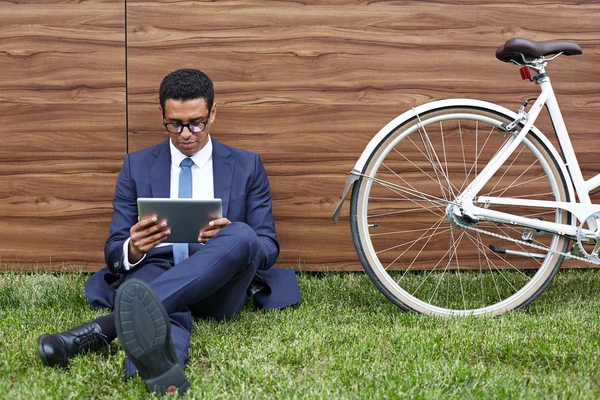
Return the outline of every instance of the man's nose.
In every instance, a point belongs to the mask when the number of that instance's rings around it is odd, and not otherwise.
[[[182,137],[187,138],[193,135],[193,133],[190,128],[190,127],[186,125],[186,126],[183,127],[181,132],[180,135],[180,136],[184,136]]]

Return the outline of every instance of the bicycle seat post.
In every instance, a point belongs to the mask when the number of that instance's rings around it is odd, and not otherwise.
[[[510,61],[521,66],[521,76],[525,79],[524,75],[528,75],[523,71],[524,68],[536,70],[537,74],[528,78],[531,81],[540,86],[542,92],[535,104],[532,107],[532,111],[524,119],[528,121],[533,119],[532,124],[537,118],[537,114],[534,109],[536,107],[542,108],[545,104],[547,109],[558,139],[561,144],[561,149],[566,165],[578,165],[577,157],[568,137],[568,132],[555,94],[548,74],[546,70],[548,63],[563,54],[570,55],[564,51],[559,51],[550,58],[546,59],[543,55],[535,58],[529,58],[524,53],[519,54],[521,62],[511,59]],[[575,187],[582,187],[585,183],[583,176],[579,168],[574,168],[569,171]],[[585,202],[591,202],[588,193],[581,193],[580,201]]]

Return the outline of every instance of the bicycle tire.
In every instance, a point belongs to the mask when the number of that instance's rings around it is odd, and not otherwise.
[[[403,310],[436,315],[497,315],[523,307],[537,298],[553,279],[565,257],[553,252],[543,252],[452,224],[441,207],[465,187],[489,159],[512,134],[502,129],[501,125],[513,122],[511,117],[491,108],[468,105],[451,105],[433,109],[400,122],[372,151],[352,191],[351,204],[351,230],[356,251],[367,274],[381,292]],[[559,162],[548,149],[538,130],[534,127],[512,155],[479,193],[549,200],[570,201],[566,180]],[[509,227],[486,220],[469,226],[521,240],[530,232],[533,243],[561,252],[567,251],[570,240],[564,236]],[[520,215],[536,214],[558,223],[571,223],[571,214],[559,209],[533,210],[510,206],[510,212]],[[419,195],[435,196],[438,200],[418,198],[390,189],[391,178]],[[503,255],[491,250],[487,244],[500,248],[512,249],[535,257],[510,254]],[[409,220],[402,214],[411,215],[409,227],[403,227]],[[442,285],[447,288],[445,294],[439,289]],[[443,260],[446,265],[438,269]],[[406,208],[411,203],[415,208]]]

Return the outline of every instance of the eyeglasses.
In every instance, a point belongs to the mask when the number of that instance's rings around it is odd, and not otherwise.
[[[168,123],[163,120],[163,124],[168,132],[176,134],[180,134],[183,130],[184,127],[186,127],[193,133],[199,133],[205,130],[208,122],[209,118],[204,121],[191,122],[187,124],[173,123]]]

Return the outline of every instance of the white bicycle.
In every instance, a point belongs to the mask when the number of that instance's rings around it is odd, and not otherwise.
[[[566,257],[600,265],[600,205],[591,204],[590,193],[600,186],[600,174],[588,180],[584,180],[546,70],[548,63],[561,55],[582,55],[581,47],[571,42],[537,42],[515,37],[497,49],[496,58],[520,65],[522,77],[536,83],[542,91],[538,98],[525,101],[516,113],[492,103],[466,99],[452,99],[433,102],[411,109],[390,122],[373,137],[349,175],[342,199],[332,218],[337,222],[346,195],[352,186],[350,221],[355,248],[366,272],[383,294],[404,310],[437,315],[496,315],[523,307],[537,298],[550,283]],[[559,144],[559,152],[534,124],[545,104],[548,110]]]

